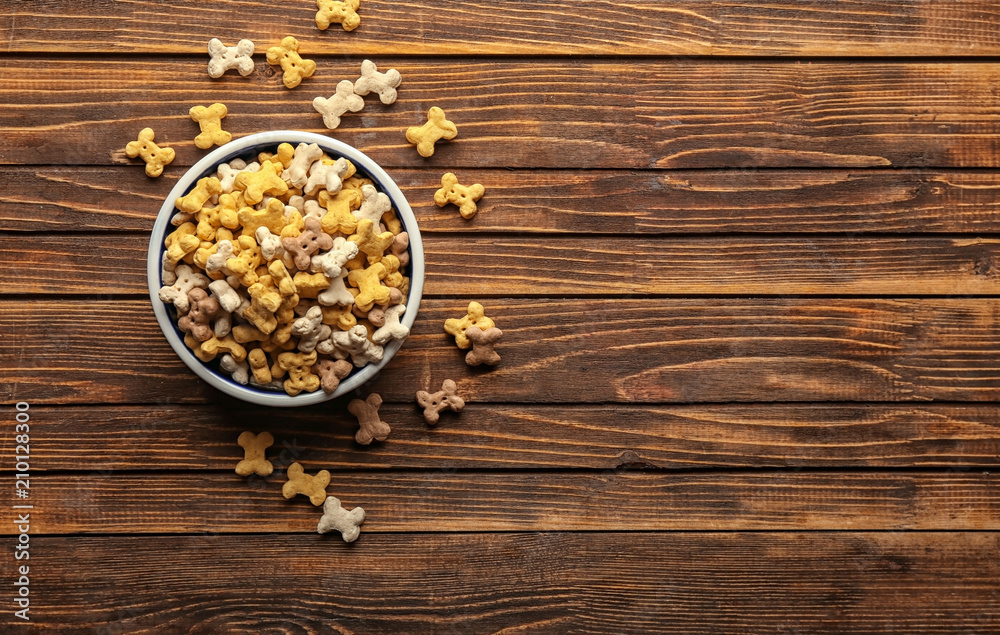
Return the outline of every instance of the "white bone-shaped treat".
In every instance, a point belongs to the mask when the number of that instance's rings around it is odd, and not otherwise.
[[[334,243],[331,249],[324,253],[313,256],[311,263],[314,271],[322,271],[328,278],[332,279],[340,276],[342,268],[347,261],[355,257],[359,251],[358,243],[348,240],[341,236],[334,238]]]
[[[224,312],[217,317],[215,319],[213,326],[214,337],[221,339],[227,336],[231,332],[232,324],[232,313]]]
[[[328,496],[323,506],[324,513],[319,522],[317,528],[318,533],[323,534],[335,530],[341,533],[344,541],[349,543],[355,541],[360,533],[360,525],[365,521],[365,512],[360,506],[349,511],[341,507],[341,502],[336,497]]]
[[[216,252],[207,258],[205,268],[206,272],[210,274],[221,271],[224,275],[229,275],[226,265],[227,261],[234,256],[234,250],[232,241],[225,239],[217,243]]]
[[[341,116],[347,112],[359,112],[364,106],[364,99],[355,93],[355,85],[349,80],[344,80],[338,83],[335,94],[328,99],[321,97],[316,97],[313,101],[313,106],[323,117],[324,125],[331,130],[337,128],[341,122]]]
[[[227,313],[232,313],[238,309],[244,300],[237,291],[225,280],[215,280],[208,285],[209,289],[218,300],[221,308]]]
[[[298,346],[298,350],[305,353],[312,352],[320,341],[328,339],[332,331],[330,327],[322,323],[322,308],[318,306],[313,306],[307,312],[305,316],[299,318],[293,322],[291,331],[295,335],[300,336],[300,341]]]
[[[281,243],[281,237],[271,232],[268,227],[260,226],[255,233],[256,240],[261,250],[261,254],[266,260],[270,261],[276,258],[281,258],[285,251]]]
[[[382,360],[384,353],[383,347],[368,340],[366,327],[358,324],[347,331],[333,332],[328,339],[321,342],[317,345],[316,350],[322,353],[333,354],[336,359],[346,359],[350,357],[355,366],[360,368],[370,363],[376,363]]]
[[[345,280],[350,272],[344,267],[338,276],[330,277],[330,286],[325,290],[319,293],[317,297],[318,302],[322,305],[328,306],[337,305],[354,305],[354,296],[347,288]]]
[[[361,67],[361,76],[354,85],[356,94],[364,96],[374,92],[378,94],[382,103],[388,105],[394,103],[397,98],[397,88],[401,82],[400,73],[395,69],[391,69],[385,73],[378,72],[376,64],[369,60],[363,60]]]
[[[372,184],[365,184],[361,189],[362,201],[359,209],[351,212],[358,221],[365,219],[371,220],[376,227],[384,214],[392,209],[391,201],[385,193],[379,192]]]
[[[237,362],[231,355],[225,353],[220,360],[220,368],[224,371],[230,373],[233,380],[237,383],[243,385],[247,385],[249,378],[249,367],[246,361]]]
[[[322,149],[315,143],[310,144],[300,143],[294,151],[292,161],[281,177],[293,187],[298,188],[304,188],[308,179],[310,166],[321,159],[324,153]]]
[[[340,192],[342,188],[342,181],[350,168],[348,161],[343,158],[339,158],[331,165],[326,165],[321,161],[317,161],[312,164],[307,182],[302,190],[308,195],[312,195],[322,186],[332,195]]]
[[[371,340],[378,344],[383,345],[392,340],[402,340],[409,336],[409,328],[400,323],[400,318],[406,310],[406,305],[401,304],[389,307],[385,311],[385,324],[374,332]]]
[[[252,41],[245,39],[240,40],[236,47],[226,47],[218,38],[212,38],[208,44],[208,51],[211,58],[208,64],[208,73],[211,78],[220,78],[227,70],[235,68],[241,76],[247,76],[254,70],[254,64],[252,58],[254,51],[254,45]]]
[[[201,273],[194,272],[191,267],[185,264],[178,264],[174,271],[176,279],[172,285],[161,287],[158,294],[160,300],[166,303],[173,303],[177,310],[182,313],[188,312],[190,306],[188,294],[193,288],[207,288],[209,284],[209,279]]]

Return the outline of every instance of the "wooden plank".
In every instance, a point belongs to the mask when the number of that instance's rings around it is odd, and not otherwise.
[[[414,403],[386,403],[379,412],[392,426],[390,441],[361,449],[353,443],[356,420],[346,412],[344,400],[287,414],[221,399],[200,405],[165,405],[69,407],[30,406],[33,470],[38,473],[85,469],[97,476],[135,470],[230,470],[241,452],[234,443],[242,430],[271,430],[277,440],[268,457],[279,467],[293,460],[345,472],[385,469],[616,469],[659,468],[675,469],[769,467],[800,468],[946,467],[958,471],[1000,465],[1000,405],[788,404],[762,404],[683,406],[589,405],[516,405],[478,403],[480,395],[465,394],[470,402],[460,416],[446,413],[435,427],[426,426]],[[0,436],[13,439],[15,420],[11,416],[0,422]],[[23,393],[19,386],[11,400]]]
[[[235,2],[220,0],[208,8],[194,0],[172,1],[168,7],[151,0],[135,0],[111,6],[96,0],[58,3],[59,18],[28,0],[9,0],[0,21],[0,37],[9,52],[178,53],[204,54],[207,41],[214,36],[233,46],[241,38],[252,37],[260,54],[287,34],[294,34],[314,53],[339,54],[347,46],[354,54],[611,55],[761,55],[878,56],[999,55],[1000,44],[990,26],[1000,19],[994,2],[894,1],[853,2],[780,0],[766,3],[700,2],[692,0],[663,4],[654,0],[635,0],[626,4],[593,1],[537,0],[529,6],[508,0],[473,5],[457,0],[414,0],[403,4],[374,0],[366,0],[360,10],[361,26],[347,35],[337,24],[324,33],[317,30],[314,19],[315,9],[309,2],[297,7],[258,0]],[[214,19],[226,15],[254,16],[252,30],[240,20]]]
[[[333,94],[337,81],[357,75],[360,59],[321,59],[318,73],[292,92],[271,69],[246,79],[234,76],[211,81],[201,60],[167,57],[89,60],[44,57],[26,64],[16,55],[0,58],[5,81],[0,88],[0,139],[0,164],[61,164],[98,165],[135,163],[124,155],[124,147],[147,125],[155,129],[158,141],[178,150],[171,174],[205,154],[192,146],[197,127],[187,114],[192,105],[221,101],[230,107],[225,126],[237,136],[274,129],[299,129],[327,133],[360,149],[387,168],[433,166],[440,170],[483,168],[607,168],[612,169],[774,167],[870,168],[875,167],[1000,167],[1000,123],[992,65],[976,63],[876,63],[763,61],[641,60],[624,65],[605,61],[556,59],[499,62],[490,58],[435,59],[389,58],[379,62],[397,67],[404,79],[397,103],[387,107],[370,98],[364,111],[346,116],[340,128],[330,133],[310,104],[313,96]],[[458,126],[459,136],[424,161],[405,140],[405,128],[423,122],[428,107],[440,105]]]
[[[426,276],[424,291],[428,296],[541,296],[564,295],[609,296],[714,294],[735,296],[789,294],[885,295],[992,295],[1000,293],[1000,241],[994,238],[962,237],[884,237],[860,236],[847,240],[840,236],[736,237],[664,237],[618,236],[597,239],[578,236],[496,237],[429,235],[424,240]],[[19,233],[0,234],[0,289],[7,294],[148,294],[145,263],[150,240],[148,234],[38,234],[27,240]]]
[[[996,401],[1000,396],[1000,334],[996,327],[998,299],[828,300],[824,299],[694,300],[648,298],[611,300],[487,299],[487,311],[506,333],[498,349],[504,359],[495,369],[470,369],[441,326],[447,317],[463,314],[468,301],[424,300],[410,339],[371,387],[389,400],[412,403],[414,393],[452,377],[472,402],[559,403],[641,402],[674,403],[737,401]],[[188,370],[165,341],[145,300],[45,300],[15,299],[0,302],[0,353],[7,362],[0,371],[0,387],[4,400],[40,403],[190,403],[221,398]]]
[[[486,186],[488,195],[479,202],[479,214],[470,221],[461,220],[453,207],[439,208],[432,201],[440,180],[440,170],[406,168],[390,172],[418,216],[421,232],[622,233],[630,234],[899,232],[1000,233],[1000,173],[889,170],[787,170],[661,171],[477,170],[467,175]],[[145,179],[139,166],[113,169],[83,166],[0,167],[0,182],[17,183],[17,189],[0,194],[0,225],[5,230],[57,232],[78,231],[149,231],[162,203],[180,174],[168,172],[156,180]]]
[[[548,531],[604,531],[919,530],[1000,530],[1000,490],[990,474],[762,474],[580,473],[543,472],[513,473],[454,472],[440,470],[423,472],[333,473],[327,492],[348,507],[362,506],[366,514],[364,530],[378,533]],[[71,475],[33,476],[28,500],[13,498],[13,488],[6,488],[6,507],[30,502],[38,511],[31,531],[46,535],[81,534],[274,533],[314,532],[322,512],[302,495],[288,502],[281,493],[286,476],[281,469],[265,479],[255,476],[247,482],[232,471],[241,453],[232,458],[229,473],[118,474],[94,471]],[[14,524],[3,525],[0,536],[18,535]],[[329,466],[305,464],[309,474]]]
[[[1000,536],[994,532],[957,532],[627,533],[400,535],[364,534],[349,548],[333,536],[283,535],[31,538],[31,620],[58,633],[97,628],[138,634],[264,630],[384,633],[439,632],[707,633],[734,632],[771,635],[776,632],[845,633],[991,633],[1000,628],[1000,566],[996,557]]]

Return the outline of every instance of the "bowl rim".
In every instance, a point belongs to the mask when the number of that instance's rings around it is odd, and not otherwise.
[[[412,329],[421,301],[425,273],[423,247],[416,219],[406,198],[391,177],[373,160],[359,150],[341,141],[316,133],[288,130],[255,133],[237,138],[205,155],[183,174],[163,202],[152,229],[147,257],[147,276],[150,298],[157,321],[169,344],[188,367],[209,384],[227,395],[258,405],[281,407],[307,406],[336,398],[360,387],[375,377],[392,358],[406,340],[393,340],[384,347],[382,362],[367,365],[344,380],[331,395],[319,390],[294,396],[278,392],[263,392],[249,385],[244,386],[221,374],[215,372],[197,358],[185,344],[159,295],[159,290],[163,285],[161,277],[162,254],[165,249],[163,242],[175,210],[175,200],[184,194],[198,181],[219,165],[241,156],[283,143],[315,143],[329,153],[347,158],[376,182],[380,190],[389,196],[409,238],[410,264],[410,286],[401,323]]]

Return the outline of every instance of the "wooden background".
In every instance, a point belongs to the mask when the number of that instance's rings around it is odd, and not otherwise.
[[[768,2],[363,0],[359,29],[317,31],[309,1],[6,0],[0,14],[0,331],[3,475],[1,623],[14,624],[13,494],[14,402],[31,403],[31,619],[57,633],[196,633],[569,633],[994,633],[1000,630],[1000,326],[1000,12],[994,2],[774,0]],[[251,408],[226,399],[198,380],[171,351],[155,323],[145,289],[145,251],[155,212],[177,177],[200,156],[188,108],[221,100],[229,106],[226,128],[238,135],[273,129],[325,130],[309,102],[357,73],[364,57],[402,72],[400,100],[389,108],[372,99],[330,135],[362,149],[388,169],[413,204],[427,245],[427,290],[412,337],[375,384],[394,432],[386,443],[357,448],[344,400],[293,412]],[[319,514],[305,499],[283,500],[283,472],[247,482],[233,473],[243,429],[273,431],[279,469],[294,460],[334,473],[328,492],[369,513],[357,544],[314,533]],[[475,298],[504,330],[501,365],[488,373],[469,369],[440,326]],[[286,34],[296,36],[319,71],[294,91],[285,89],[262,53]],[[460,136],[423,161],[402,136],[434,104],[459,125]],[[257,43],[255,73],[207,78],[205,45],[211,37]],[[435,207],[431,198],[445,170],[488,188],[475,220]],[[412,395],[454,377],[470,405],[432,429],[423,424]],[[160,179],[150,180],[122,148],[148,125],[178,156]]]

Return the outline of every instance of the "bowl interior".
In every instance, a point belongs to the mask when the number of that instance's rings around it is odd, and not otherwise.
[[[176,211],[174,204],[177,198],[188,193],[201,178],[215,175],[218,165],[240,158],[249,163],[256,160],[259,152],[275,152],[279,143],[316,143],[333,158],[345,157],[355,165],[358,175],[371,179],[378,190],[388,195],[409,239],[410,263],[399,270],[410,278],[409,292],[405,300],[406,310],[400,322],[412,329],[422,293],[424,273],[424,259],[421,239],[413,212],[399,188],[384,170],[360,151],[339,141],[318,134],[296,131],[272,131],[239,138],[213,151],[201,159],[184,174],[164,201],[153,228],[147,262],[147,276],[151,300],[157,320],[171,346],[189,368],[207,382],[228,395],[256,404],[282,407],[307,405],[331,399],[356,389],[374,377],[390,360],[405,340],[393,340],[386,344],[382,362],[355,369],[340,384],[335,392],[329,395],[321,390],[292,396],[280,390],[267,387],[239,384],[218,367],[218,359],[209,363],[202,363],[184,343],[184,333],[178,329],[176,310],[159,299],[159,289],[163,286],[161,262],[166,236],[175,229],[170,221]]]

